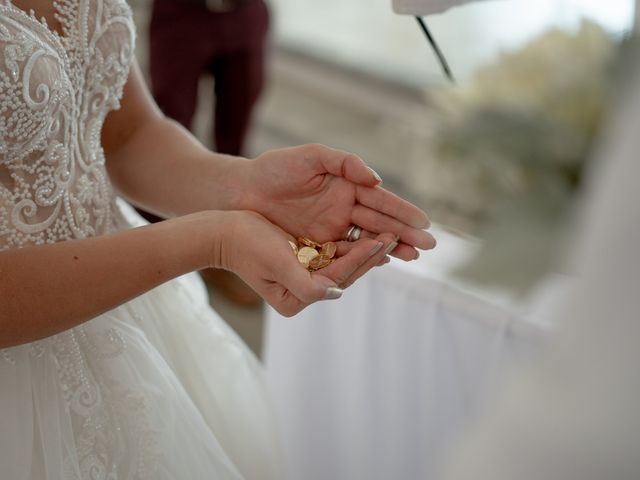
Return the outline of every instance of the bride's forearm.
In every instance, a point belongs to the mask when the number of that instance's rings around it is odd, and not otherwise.
[[[207,209],[224,210],[242,210],[242,198],[246,193],[242,186],[243,171],[251,160],[209,152],[182,126],[167,118],[159,116],[147,121],[115,151],[107,151],[107,168],[112,181],[121,195],[136,205],[167,218]]]
[[[102,143],[105,151],[107,168],[113,184],[123,196],[135,204],[166,218],[203,210],[244,210],[243,199],[246,192],[242,185],[244,171],[251,161],[244,159],[213,153],[204,148],[189,132],[177,123],[165,117],[157,107],[145,85],[139,68],[134,61],[124,91],[120,109],[110,112],[105,121],[102,132]]]
[[[203,212],[198,214],[110,235],[0,252],[0,348],[29,342],[58,333],[111,309],[164,282],[187,272],[207,267],[213,262],[217,232],[224,230],[225,213]]]

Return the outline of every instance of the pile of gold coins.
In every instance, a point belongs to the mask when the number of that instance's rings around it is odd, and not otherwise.
[[[332,242],[328,242],[321,244],[307,238],[298,237],[297,244],[292,241],[289,242],[298,260],[308,271],[313,272],[326,267],[335,261],[336,244]]]

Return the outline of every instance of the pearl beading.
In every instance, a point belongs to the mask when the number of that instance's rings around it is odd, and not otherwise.
[[[118,229],[118,214],[113,190],[109,182],[99,135],[108,112],[118,108],[132,59],[135,32],[130,9],[124,0],[54,0],[55,18],[61,23],[62,35],[48,27],[45,17],[38,19],[33,11],[25,12],[6,0],[0,4],[0,251],[9,249],[105,234]],[[49,338],[23,346],[0,349],[0,363],[15,369],[24,362],[48,362],[55,366],[65,411],[74,427],[75,452],[65,452],[65,479],[145,480],[154,477],[157,460],[157,432],[150,428],[148,399],[140,392],[125,388],[110,373],[109,362],[117,362],[128,346],[117,325],[90,322]]]
[[[62,35],[49,28],[45,18],[38,19],[33,11],[26,13],[6,0],[0,7],[0,250],[54,242],[109,233],[115,230],[114,221],[115,195],[106,175],[104,154],[100,142],[100,132],[108,111],[118,108],[132,57],[135,35],[130,8],[123,0],[54,0],[55,18],[61,23]]]

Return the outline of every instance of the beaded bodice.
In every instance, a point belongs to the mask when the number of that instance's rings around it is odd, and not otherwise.
[[[11,248],[100,235],[114,230],[115,197],[108,180],[100,137],[102,127],[108,111],[118,108],[132,57],[135,32],[130,9],[124,0],[54,0],[55,15],[62,27],[62,35],[50,29],[45,22],[21,10],[7,0],[0,8],[0,251]]]

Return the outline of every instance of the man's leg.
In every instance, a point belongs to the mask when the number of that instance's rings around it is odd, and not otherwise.
[[[149,28],[149,70],[151,91],[158,105],[165,115],[176,120],[189,129],[196,107],[198,82],[207,62],[206,52],[198,41],[199,27],[192,20],[198,13],[198,5],[174,0],[154,0]],[[138,209],[139,213],[152,223],[159,221],[160,217]]]
[[[176,120],[189,129],[196,109],[198,83],[201,75],[206,69],[209,54],[206,40],[208,32],[202,29],[207,27],[202,22],[202,14],[208,13],[206,9],[195,3],[171,0],[154,0],[149,30],[149,69],[152,93],[161,110],[168,116]]]
[[[264,85],[264,53],[262,49],[257,49],[222,56],[216,59],[212,67],[215,80],[215,108],[214,137],[217,150],[222,153],[237,155],[243,155],[248,131],[256,104]]]
[[[210,66],[210,70],[215,79],[215,96],[214,141],[219,152],[238,155],[243,154],[253,112],[265,82],[265,54],[269,17],[266,5],[261,1],[254,1],[227,16],[234,28]],[[244,38],[233,38],[241,34]]]

